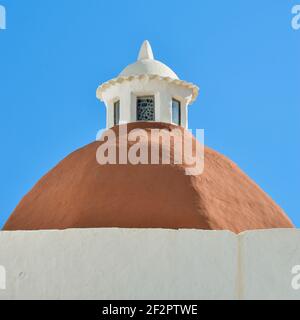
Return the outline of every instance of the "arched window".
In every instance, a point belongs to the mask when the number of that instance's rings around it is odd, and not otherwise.
[[[180,101],[176,100],[177,99],[172,99],[172,123],[179,125],[181,125],[181,105]]]

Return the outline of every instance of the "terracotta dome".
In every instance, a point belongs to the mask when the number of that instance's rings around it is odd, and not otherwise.
[[[103,142],[94,142],[69,155],[39,181],[34,187],[22,200],[10,217],[3,230],[24,230],[109,227],[140,228],[189,228],[219,230],[230,230],[237,233],[245,230],[267,228],[290,228],[294,226],[279,206],[259,187],[230,160],[209,148],[205,147],[205,165],[203,174],[196,176],[185,175],[184,165],[99,165],[96,160],[96,153],[98,146]],[[133,123],[128,126],[129,130],[136,128],[149,129],[153,127],[172,129],[172,125],[166,124],[150,123]]]

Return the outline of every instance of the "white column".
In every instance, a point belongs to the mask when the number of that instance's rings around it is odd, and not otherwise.
[[[158,95],[158,101],[156,109],[157,113],[156,121],[168,123],[171,123],[172,121],[172,107],[171,109],[172,100],[171,95],[165,92],[160,92]]]
[[[107,128],[110,128],[114,126],[114,112],[113,103],[106,103],[106,124]]]
[[[130,91],[126,91],[122,93],[120,101],[120,124],[122,124],[132,122],[131,115],[131,93]]]
[[[181,105],[181,126],[185,128],[188,128],[188,104],[187,102],[183,102]]]
[[[136,106],[137,101],[137,97],[134,93],[130,92],[129,97],[130,95],[130,101],[128,106],[130,111],[130,115],[129,122],[136,122],[137,120],[137,104]]]

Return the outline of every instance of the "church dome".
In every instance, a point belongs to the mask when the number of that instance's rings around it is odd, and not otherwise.
[[[134,63],[128,66],[121,72],[119,76],[124,77],[136,76],[141,75],[157,75],[162,77],[174,79],[178,79],[178,76],[167,66],[161,62],[154,59],[152,49],[149,42],[146,40],[142,45],[139,53],[138,60]]]
[[[72,153],[41,179],[22,200],[14,211],[5,225],[4,230],[28,230],[51,229],[116,227],[127,228],[187,228],[217,230],[230,230],[236,233],[252,229],[283,228],[290,228],[294,226],[279,206],[259,187],[229,159],[209,148],[205,147],[205,161],[204,172],[198,176],[190,176],[185,174],[185,165],[133,165],[129,164],[101,165],[96,161],[96,154],[98,147],[104,142],[96,141]],[[138,128],[145,129],[148,133],[151,128],[171,130],[176,127],[184,131],[184,128],[169,124],[149,122],[128,124],[128,130]],[[112,129],[118,133],[119,126]],[[115,145],[119,148],[119,142]]]

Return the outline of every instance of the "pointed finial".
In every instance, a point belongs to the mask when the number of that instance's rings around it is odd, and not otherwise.
[[[154,58],[152,49],[150,44],[148,40],[145,40],[142,45],[140,49],[139,56],[138,55],[138,60],[150,59],[153,60]]]

